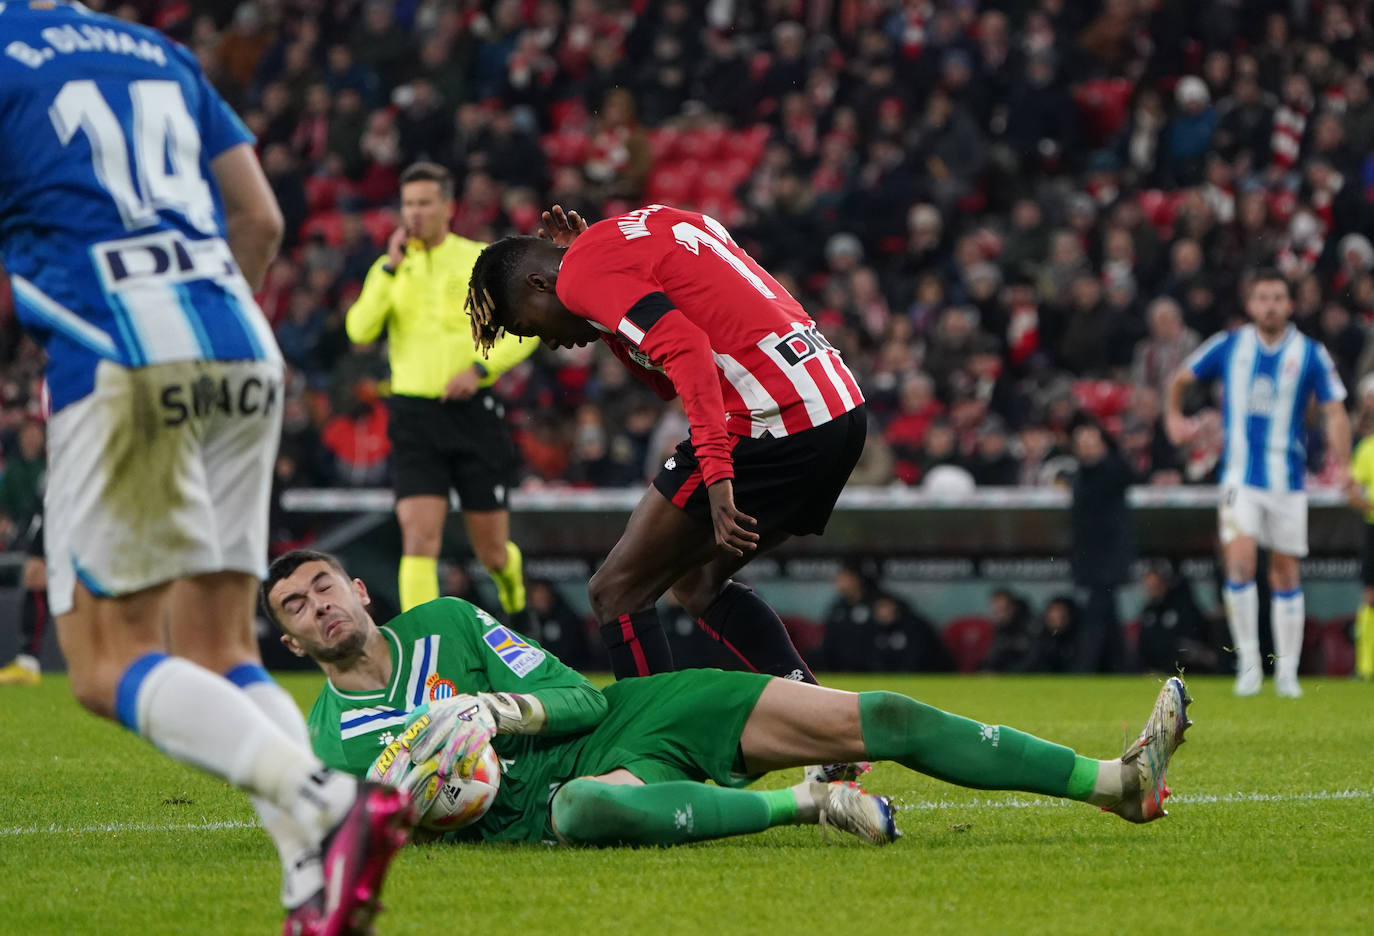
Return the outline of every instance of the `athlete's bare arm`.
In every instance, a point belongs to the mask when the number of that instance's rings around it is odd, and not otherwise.
[[[1351,432],[1350,421],[1343,400],[1331,400],[1321,405],[1324,412],[1327,440],[1328,454],[1337,472],[1335,483],[1343,487],[1347,484],[1351,449]]]
[[[230,148],[214,159],[211,165],[224,201],[229,246],[246,280],[254,291],[260,288],[268,266],[277,253],[284,230],[284,220],[274,195],[251,146],[245,143]]]

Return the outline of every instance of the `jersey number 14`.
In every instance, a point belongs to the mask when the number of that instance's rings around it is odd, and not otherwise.
[[[216,230],[213,196],[200,170],[201,138],[177,81],[137,80],[127,85],[132,104],[133,158],[121,124],[93,79],[65,82],[48,111],[62,145],[68,145],[79,131],[84,131],[90,145],[95,175],[114,202],[128,231],[157,225],[159,210],[175,211],[199,231],[212,235]]]

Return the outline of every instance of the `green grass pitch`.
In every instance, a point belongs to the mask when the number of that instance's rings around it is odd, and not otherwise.
[[[619,934],[1012,933],[1263,934],[1374,932],[1374,768],[1374,685],[1308,679],[1302,700],[1256,699],[1232,699],[1228,680],[1192,679],[1195,725],[1170,770],[1170,817],[1140,828],[1085,806],[1026,795],[965,791],[884,763],[866,785],[900,800],[902,840],[882,850],[808,826],[678,849],[593,851],[548,847],[416,846],[400,855],[388,879],[379,934]],[[241,793],[165,758],[123,730],[80,713],[60,677],[47,677],[38,689],[0,689],[0,932],[11,934],[266,934],[280,931],[275,854]],[[832,678],[831,684],[853,689],[889,688],[982,720],[1013,725],[1095,756],[1110,756],[1140,729],[1159,684],[1158,678],[926,678],[893,676]],[[304,705],[313,697],[319,677],[289,676],[283,681]],[[776,786],[796,781],[790,774],[770,777]]]

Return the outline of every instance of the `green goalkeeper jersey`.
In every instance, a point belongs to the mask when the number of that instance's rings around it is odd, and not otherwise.
[[[307,718],[314,751],[327,765],[361,777],[404,725],[410,711],[423,704],[462,693],[513,692],[534,695],[543,705],[548,719],[540,735],[499,735],[491,742],[501,761],[502,775],[498,796],[484,818],[459,835],[496,841],[537,840],[546,826],[548,798],[572,773],[584,735],[605,717],[608,705],[600,692],[578,673],[541,648],[538,643],[507,628],[484,611],[458,598],[439,598],[399,615],[380,629],[388,641],[393,667],[391,682],[385,690],[348,693],[327,682]]]

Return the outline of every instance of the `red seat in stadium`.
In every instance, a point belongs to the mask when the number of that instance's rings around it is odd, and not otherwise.
[[[723,152],[734,158],[741,158],[747,161],[751,167],[759,160],[770,136],[771,130],[767,124],[759,124],[748,129],[729,133],[723,143]]]
[[[942,637],[955,661],[959,671],[966,673],[976,671],[990,649],[993,636],[993,625],[987,618],[973,616],[955,618],[947,623],[942,633]]]
[[[1131,385],[1107,380],[1080,380],[1073,383],[1072,390],[1075,401],[1080,408],[1092,414],[1100,420],[1107,421],[1122,414],[1129,405],[1133,389]]]
[[[602,218],[612,218],[626,214],[635,208],[639,207],[638,203],[632,203],[624,199],[617,198],[604,201],[600,207],[600,214]]]
[[[389,208],[374,208],[363,213],[362,220],[364,226],[373,242],[380,246],[384,246],[396,228],[399,220],[395,213]]]
[[[336,211],[322,211],[309,216],[301,227],[300,235],[302,240],[308,240],[316,236],[321,236],[328,244],[336,246],[342,244],[344,237],[344,227],[341,213]]]
[[[334,178],[318,176],[307,176],[302,183],[306,197],[307,207],[310,212],[318,212],[332,210],[336,206],[341,180]]]
[[[712,217],[728,228],[735,226],[743,220],[744,214],[742,207],[731,193],[707,193],[703,192],[694,200],[695,208],[703,214]]]
[[[683,161],[656,167],[651,174],[646,189],[646,195],[649,202],[679,206],[691,199],[699,171],[699,165],[693,161]]]
[[[713,160],[721,153],[726,137],[726,131],[720,128],[709,127],[685,131],[678,142],[679,153],[684,157],[705,162]]]
[[[668,127],[651,129],[648,133],[649,147],[655,163],[661,163],[673,161],[679,157],[678,146],[681,134],[676,128]]]
[[[701,173],[697,176],[695,188],[696,197],[700,199],[710,197],[724,197],[732,194],[739,180],[733,177],[720,162],[713,162],[703,167]]]
[[[556,130],[561,130],[574,127],[580,128],[587,124],[587,114],[585,106],[580,97],[570,97],[553,101],[548,106],[549,119]]]
[[[545,154],[551,164],[557,167],[581,164],[585,159],[590,144],[587,135],[579,129],[572,129],[546,134],[540,141]]]

